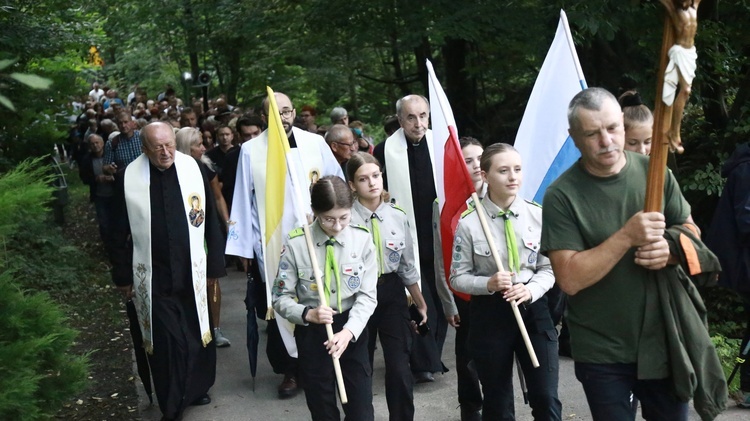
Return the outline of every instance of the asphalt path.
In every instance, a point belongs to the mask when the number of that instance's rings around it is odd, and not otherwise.
[[[257,374],[254,392],[245,343],[246,337],[246,312],[244,302],[246,284],[244,275],[230,268],[228,277],[221,279],[222,297],[222,330],[232,343],[230,347],[217,349],[217,372],[215,384],[209,393],[213,403],[204,406],[188,408],[184,414],[184,421],[241,421],[310,420],[303,391],[291,398],[280,400],[277,396],[277,387],[283,377],[273,373],[265,353],[265,321],[259,321],[261,331]],[[442,375],[435,375],[436,382],[414,385],[415,420],[461,420],[456,394],[456,383],[454,346],[455,334],[450,326],[443,354],[443,361],[450,371]],[[562,420],[587,420],[591,418],[581,385],[575,378],[572,359],[560,358],[559,396],[563,405]],[[376,420],[388,420],[388,412],[385,399],[384,382],[384,364],[381,351],[377,350],[374,364],[373,379],[373,402]],[[140,397],[139,412],[144,421],[157,421],[162,417],[154,396],[154,404],[150,405],[141,384],[137,382]],[[530,407],[524,404],[518,378],[514,374],[516,419],[523,421],[533,420]],[[721,421],[738,420],[750,420],[750,410],[737,409],[732,402],[731,407],[716,419]],[[698,421],[701,417],[691,408],[690,421]]]

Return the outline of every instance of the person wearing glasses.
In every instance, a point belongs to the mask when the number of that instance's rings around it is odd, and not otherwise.
[[[211,402],[208,391],[214,385],[216,370],[216,341],[212,335],[207,294],[207,285],[226,275],[223,256],[223,242],[215,201],[206,175],[192,157],[176,151],[176,136],[171,126],[163,122],[154,122],[144,128],[141,138],[143,154],[126,167],[120,194],[126,205],[126,228],[114,242],[112,278],[119,291],[134,303],[159,407],[163,415],[162,420],[178,420],[188,405],[205,405]]]
[[[268,144],[268,131],[264,130],[260,136],[242,144],[237,168],[235,185],[230,216],[226,254],[240,257],[247,260],[248,284],[246,299],[248,338],[257,333],[257,324],[254,313],[261,318],[265,318],[267,297],[265,283],[273,280],[277,267],[266,267],[262,251],[262,230],[265,225],[266,183],[266,163]],[[304,180],[300,190],[302,194],[302,202],[306,212],[310,213],[310,186],[313,175],[320,177],[331,175],[344,179],[343,172],[323,137],[292,126],[297,112],[288,96],[276,91],[275,96],[282,124],[287,136],[291,150],[289,156],[290,169],[296,172],[298,180]],[[297,359],[290,356],[283,342],[276,320],[268,320],[268,340],[267,355],[275,373],[285,375],[278,389],[279,398],[289,398],[297,393]],[[285,203],[282,225],[282,235],[286,236],[295,226],[294,209],[292,203]],[[269,112],[269,102],[265,100],[262,107],[266,116]],[[292,187],[287,185],[290,192]]]
[[[353,153],[358,151],[358,145],[354,138],[353,134],[349,128],[342,124],[335,124],[326,132],[325,139],[326,143],[329,145],[334,156],[340,165],[344,174],[346,175],[346,165]]]
[[[298,351],[300,374],[312,420],[341,420],[337,402],[336,383],[332,358],[339,358],[348,402],[342,405],[347,420],[374,420],[374,409],[372,403],[372,369],[368,355],[368,333],[367,324],[377,305],[377,289],[378,267],[375,246],[368,229],[361,225],[350,225],[354,200],[348,185],[337,176],[326,176],[312,186],[311,205],[316,219],[310,227],[312,245],[318,268],[322,273],[325,302],[321,302],[320,286],[316,281],[308,244],[301,227],[290,232],[281,253],[279,268],[272,291],[274,308],[280,315],[295,324],[295,339]],[[334,336],[328,340],[325,324],[332,325]]]

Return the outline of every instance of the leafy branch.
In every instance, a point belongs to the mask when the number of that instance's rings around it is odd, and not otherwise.
[[[0,73],[0,78],[7,78],[12,79],[30,88],[42,90],[48,89],[52,85],[52,80],[33,74],[13,72],[8,74]],[[0,92],[0,104],[15,112],[16,110],[11,100]],[[7,69],[16,62],[16,59],[4,59],[0,61],[0,71]],[[4,88],[6,84],[0,84],[0,87]]]

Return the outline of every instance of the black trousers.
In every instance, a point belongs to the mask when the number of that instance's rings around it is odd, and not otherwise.
[[[216,355],[215,341],[211,341],[205,348],[202,344],[199,323],[192,291],[190,293],[166,297],[153,296],[153,354],[147,355],[151,369],[155,393],[161,411],[164,416],[171,419],[178,419],[186,407],[198,398],[207,393],[215,381]]]
[[[469,341],[471,353],[474,359],[484,395],[482,414],[484,420],[515,420],[513,380],[514,355],[518,358],[527,384],[529,402],[534,420],[561,420],[561,405],[558,397],[558,373],[559,367],[557,333],[553,326],[545,296],[541,298],[531,305],[521,311],[531,342],[540,364],[539,368],[534,368],[509,303],[505,302],[500,294],[489,296],[472,296],[471,305],[471,328]]]
[[[299,374],[313,421],[340,421],[340,415],[337,405],[338,396],[332,359],[324,345],[328,338],[324,325],[311,324],[307,326],[295,326],[295,338],[298,350]],[[374,421],[374,409],[372,403],[372,370],[367,353],[368,337],[368,330],[364,329],[357,341],[349,344],[346,350],[339,359],[342,371],[348,402],[343,405],[346,421]],[[339,332],[348,318],[348,311],[334,316],[333,329],[334,333]]]
[[[411,373],[409,360],[412,341],[412,333],[406,295],[401,278],[395,272],[381,276],[378,280],[377,295],[378,304],[368,323],[369,336],[368,347],[370,363],[372,367],[377,338],[379,334],[385,362],[386,399],[389,412],[389,419],[393,421],[400,420],[414,420],[413,388],[414,382]]]
[[[455,350],[456,360],[458,400],[461,407],[464,411],[475,412],[482,409],[482,394],[478,374],[474,364],[470,364],[472,360],[469,350],[468,341],[471,324],[469,303],[454,295],[454,298],[460,319],[460,326],[456,328]]]
[[[266,311],[266,290],[259,270],[259,266],[256,261],[249,269],[250,273],[247,283],[246,296],[245,301],[247,312],[247,326],[248,352],[252,352],[250,343],[252,339],[256,344],[258,340],[258,323],[256,317],[260,319],[265,319]],[[267,340],[266,353],[274,373],[288,375],[297,376],[298,368],[298,359],[290,357],[282,339],[276,319],[267,320]]]
[[[411,368],[413,373],[424,372],[444,372],[445,370],[441,360],[442,350],[444,344],[448,326],[435,286],[435,280],[433,255],[420,256],[421,290],[427,305],[428,324],[431,329],[426,336],[415,335],[411,353]]]

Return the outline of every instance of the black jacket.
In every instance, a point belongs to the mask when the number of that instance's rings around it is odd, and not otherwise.
[[[750,144],[746,143],[738,146],[732,156],[727,160],[722,169],[722,177],[728,177],[714,215],[705,243],[718,257],[723,271],[719,278],[719,285],[729,288],[741,293],[750,293]]]

